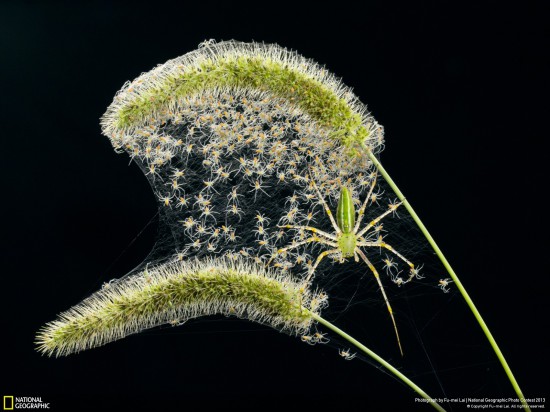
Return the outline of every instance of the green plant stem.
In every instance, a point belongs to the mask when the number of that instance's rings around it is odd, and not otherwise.
[[[312,312],[309,312],[316,321],[336,333],[359,349],[380,364],[390,372],[411,388],[425,399],[438,411],[446,411],[437,402],[413,382],[394,367],[382,358],[348,334],[318,315]]]
[[[501,363],[505,372],[509,379],[525,410],[531,411],[520,388],[504,356],[481,315],[456,274],[452,268],[444,255],[408,201],[376,157],[368,148],[364,143],[363,148],[366,152],[369,158],[390,186],[406,208],[423,233],[443,264],[474,315]]]

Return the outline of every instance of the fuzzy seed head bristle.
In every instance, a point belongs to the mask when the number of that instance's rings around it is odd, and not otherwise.
[[[110,284],[67,311],[60,314],[57,319],[45,325],[37,334],[36,341],[38,351],[49,356],[62,356],[103,345],[149,328],[164,324],[178,324],[197,317],[220,314],[242,318],[268,325],[279,330],[296,335],[308,332],[312,324],[312,313],[318,313],[326,304],[326,294],[309,290],[306,284],[293,280],[289,275],[268,269],[243,259],[231,260],[220,258],[167,263],[157,266]]]
[[[156,126],[192,115],[193,109],[188,100],[216,98],[225,95],[230,95],[236,104],[244,100],[251,102],[271,101],[273,107],[278,107],[280,113],[288,117],[301,116],[313,131],[322,131],[318,138],[333,139],[346,148],[346,153],[356,155],[363,143],[373,152],[379,152],[383,146],[383,130],[351,90],[329,71],[317,63],[294,52],[274,44],[248,43],[233,41],[205,42],[196,50],[160,65],[131,82],[127,82],[117,94],[101,121],[103,132],[112,142],[116,149],[124,149],[126,138],[150,126]]]

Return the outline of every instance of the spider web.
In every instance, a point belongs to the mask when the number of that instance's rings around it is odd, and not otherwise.
[[[281,225],[308,225],[332,234],[334,229],[310,181],[314,180],[329,208],[335,214],[342,184],[351,189],[358,210],[368,194],[374,181],[374,171],[364,158],[357,158],[352,166],[342,163],[346,155],[334,142],[327,142],[325,151],[319,146],[318,141],[296,131],[294,123],[300,120],[272,116],[272,123],[256,122],[257,112],[252,115],[253,132],[239,140],[238,133],[227,133],[223,139],[219,137],[220,124],[230,124],[217,110],[227,111],[230,116],[251,109],[238,105],[225,105],[212,113],[208,103],[193,117],[176,122],[169,122],[150,132],[148,140],[137,140],[129,154],[146,176],[158,201],[159,228],[155,245],[148,257],[125,277],[135,274],[149,266],[177,260],[221,256],[238,259],[245,257],[305,279],[318,254],[332,247],[316,242],[306,244],[281,255],[276,251],[310,236],[311,232],[277,227]],[[381,219],[382,231],[372,233],[379,236],[417,266],[423,265],[421,272],[426,278],[399,285],[396,279],[409,277],[409,266],[389,252],[379,248],[362,248],[378,270],[396,317],[406,354],[423,358],[422,366],[414,372],[427,374],[433,382],[435,375],[429,356],[424,355],[422,339],[414,335],[417,327],[410,309],[431,296],[441,300],[443,294],[437,285],[441,269],[416,226],[403,207]],[[346,259],[342,264],[337,256],[324,258],[314,272],[313,285],[327,292],[330,306],[323,311],[323,316],[336,323],[397,364],[401,364],[397,343],[385,303],[372,273],[363,262],[356,263],[353,258]],[[377,201],[369,201],[361,227],[386,212],[395,199],[386,183],[378,176],[373,192]],[[341,352],[349,349],[350,344],[329,333],[323,340],[313,339]],[[144,156],[150,146],[158,153],[170,150],[171,158],[162,165],[153,157]],[[387,271],[385,260],[392,257],[396,265]],[[275,137],[268,133],[275,126],[284,130]],[[358,359],[373,363],[351,349]],[[265,140],[258,139],[253,133],[267,135]],[[384,331],[372,337],[371,330]],[[320,327],[311,332],[326,333]],[[196,122],[201,117],[214,120]],[[256,181],[261,182],[261,189],[256,189]],[[268,112],[270,104],[260,108]],[[419,325],[427,321],[424,317],[419,320]],[[194,322],[216,322],[205,319]],[[432,306],[426,313],[434,314]],[[227,179],[219,175],[229,173]],[[151,165],[157,165],[152,174]],[[308,344],[307,337],[300,337]]]
[[[144,136],[133,140],[126,148],[133,160],[146,175],[158,201],[161,230],[155,247],[148,259],[159,262],[208,256],[245,257],[304,278],[309,274],[319,253],[334,248],[315,240],[281,253],[281,249],[303,242],[313,236],[313,231],[297,227],[312,227],[332,235],[336,232],[322,205],[323,200],[334,214],[342,185],[351,190],[357,211],[371,192],[359,231],[375,218],[383,215],[396,200],[386,195],[389,191],[365,158],[359,155],[350,160],[342,147],[324,136],[325,132],[300,115],[292,117],[278,109],[285,103],[263,99],[255,102],[250,96],[241,96],[240,101],[229,95],[221,96],[202,96],[188,100],[188,114],[141,132]],[[402,210],[390,213],[364,235],[366,241],[377,241],[381,237],[412,261],[420,251],[417,235],[409,236],[415,226],[395,215],[403,215]],[[373,247],[365,251],[381,273],[385,271],[389,279],[398,285],[404,284],[409,277],[407,264],[390,252]],[[330,288],[339,269],[351,274],[365,268],[364,264],[340,265],[341,255],[336,254],[323,259],[315,271],[315,281],[323,288]],[[395,263],[388,269],[387,258]]]
[[[147,258],[126,276],[132,275],[151,265],[187,259],[222,256],[232,259],[244,258],[291,273],[293,277],[307,278],[319,254],[332,247],[314,240],[280,254],[281,249],[304,241],[314,235],[311,231],[284,227],[309,226],[333,235],[335,230],[321,202],[321,197],[335,215],[341,188],[344,184],[352,193],[357,211],[370,193],[359,231],[374,219],[386,213],[396,200],[386,183],[378,176],[365,156],[358,155],[350,159],[344,147],[327,137],[326,132],[308,117],[285,106],[287,102],[242,91],[237,94],[204,94],[185,99],[184,110],[176,112],[172,118],[157,125],[151,124],[126,139],[125,150],[146,176],[158,201],[159,229],[156,244]],[[437,278],[432,270],[437,264],[427,249],[427,245],[404,209],[398,208],[396,212],[389,213],[363,237],[370,242],[382,238],[418,267],[424,265],[425,279],[410,276],[410,266],[389,251],[376,247],[362,248],[380,274],[392,307],[399,311],[398,305],[416,294],[441,293],[437,286]],[[329,293],[330,307],[325,315],[334,321],[355,307],[374,306],[378,312],[375,316],[383,320],[379,325],[388,332],[388,340],[395,340],[386,306],[372,273],[363,262],[356,263],[352,257],[341,261],[341,255],[335,254],[322,260],[314,271],[313,284]],[[394,260],[388,269],[387,258]]]
[[[332,247],[315,240],[280,253],[281,249],[304,241],[312,236],[312,230],[300,230],[295,226],[310,226],[332,235],[335,230],[320,200],[335,214],[342,186],[346,186],[352,192],[356,210],[367,200],[362,228],[396,204],[393,192],[373,168],[368,158],[358,151],[350,158],[349,149],[330,137],[326,129],[285,100],[253,90],[207,91],[183,98],[173,106],[170,113],[157,120],[152,119],[129,134],[120,133],[115,146],[124,150],[145,174],[158,201],[159,229],[155,246],[145,260],[124,277],[135,275],[148,266],[187,259],[224,256],[229,259],[247,259],[288,272],[295,278],[306,279],[320,254]],[[390,213],[364,235],[367,241],[375,241],[380,237],[421,270],[419,275],[410,277],[410,267],[397,256],[379,247],[363,247],[364,252],[378,270],[396,318],[407,359],[421,359],[420,363],[404,367],[412,372],[411,378],[428,376],[431,382],[438,381],[438,359],[434,359],[424,339],[433,338],[432,322],[441,320],[440,313],[451,307],[455,294],[442,292],[439,282],[445,272],[405,209],[399,207],[395,213]],[[323,312],[324,317],[339,324],[344,329],[393,363],[407,365],[400,357],[388,310],[373,274],[364,263],[335,254],[324,258],[315,270],[312,284],[328,293],[329,305]],[[341,350],[350,346],[331,334],[314,342],[322,342]],[[378,145],[372,149],[377,153],[383,149],[380,127]],[[308,337],[301,337],[304,342],[311,343]],[[458,368],[456,361],[448,370]]]

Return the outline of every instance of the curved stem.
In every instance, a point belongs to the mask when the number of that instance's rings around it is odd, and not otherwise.
[[[411,388],[425,399],[438,411],[446,411],[439,404],[418,386],[385,360],[345,332],[323,318],[312,312],[309,312],[316,321],[336,333],[359,349],[377,362]]]
[[[525,410],[531,411],[520,388],[503,354],[478,310],[465,289],[461,282],[444,255],[412,207],[387,172],[373,153],[368,148],[365,144],[362,144],[363,149],[365,150],[369,158],[387,182],[406,208],[423,233],[437,255],[453,280],[455,284],[473,313],[503,367],[505,372],[509,379]]]

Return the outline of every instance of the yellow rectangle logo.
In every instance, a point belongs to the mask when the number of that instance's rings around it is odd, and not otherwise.
[[[14,396],[4,396],[3,399],[3,409],[6,410],[13,410],[14,408]]]

